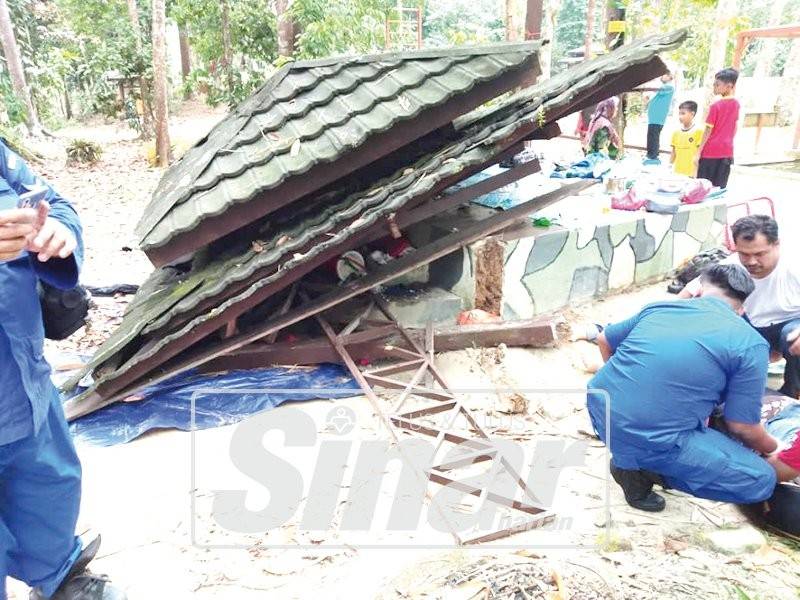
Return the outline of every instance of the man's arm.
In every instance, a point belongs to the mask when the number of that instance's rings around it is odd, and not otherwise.
[[[769,346],[765,341],[759,341],[731,359],[731,363],[728,368],[730,372],[724,392],[721,399],[724,403],[723,415],[728,429],[732,435],[754,450],[765,455],[774,452],[777,448],[777,441],[768,434],[761,423],[762,400],[767,379],[767,371],[769,355]]]
[[[78,282],[79,271],[83,256],[82,231],[78,216],[71,204],[59,194],[44,180],[33,173],[24,160],[0,142],[0,171],[13,190],[19,195],[32,188],[45,187],[47,192],[40,206],[40,221],[37,227],[38,233],[28,242],[27,250],[37,256],[31,260],[32,266],[40,278],[51,285],[66,289],[74,287]]]
[[[700,144],[699,144],[697,152],[694,159],[696,164],[698,163],[701,156],[706,143],[707,142],[713,128],[713,126],[706,124],[705,128],[704,128]]]
[[[604,333],[602,332],[598,334],[597,341],[598,346],[604,363],[610,359],[613,354],[613,350],[607,340]]]
[[[726,418],[725,422],[730,433],[750,448],[761,454],[766,455],[773,453],[778,448],[778,443],[765,429],[760,423],[754,424],[743,423],[729,420]]]
[[[598,334],[597,343],[604,362],[608,361],[621,343],[625,340],[639,320],[641,313],[639,313],[630,318],[620,322],[608,325],[603,331]]]
[[[717,103],[713,103],[709,108],[709,110],[705,120],[705,124],[702,136],[695,159],[695,163],[697,164],[703,152],[703,150],[707,142],[716,123],[718,110]]]

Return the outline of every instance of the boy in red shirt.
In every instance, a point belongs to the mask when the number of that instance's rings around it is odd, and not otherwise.
[[[733,143],[736,132],[740,109],[740,105],[737,99],[733,96],[738,78],[738,71],[728,67],[716,73],[713,91],[722,97],[711,105],[706,119],[705,128],[698,154],[699,158],[698,165],[697,177],[709,180],[712,184],[721,188],[726,188],[733,159]]]
[[[800,433],[798,433],[792,445],[771,455],[768,459],[776,471],[777,475],[779,481],[790,481],[800,476]]]

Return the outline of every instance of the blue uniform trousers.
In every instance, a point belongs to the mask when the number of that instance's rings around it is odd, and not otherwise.
[[[649,470],[663,476],[667,485],[697,497],[740,504],[748,504],[766,500],[772,495],[776,485],[776,475],[774,470],[763,458],[733,439],[714,429],[698,429],[683,433],[672,448],[657,450],[615,444],[612,429],[612,462],[620,468]]]
[[[46,596],[52,595],[80,553],[81,545],[74,532],[79,510],[81,489],[81,468],[57,394],[54,389],[46,419],[37,433],[12,443],[0,446],[0,600],[6,600],[5,581],[7,575],[34,587],[39,587]]]

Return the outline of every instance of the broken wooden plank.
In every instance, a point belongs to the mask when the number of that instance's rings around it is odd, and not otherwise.
[[[433,326],[431,330],[434,348],[438,352],[454,351],[472,347],[493,347],[502,343],[510,347],[550,347],[557,343],[556,321],[549,317],[485,324]],[[339,356],[324,337],[295,342],[279,342],[269,345],[258,343],[246,347],[235,353],[219,357],[201,366],[202,372],[215,372],[231,370],[259,368],[275,364],[294,365],[307,365],[328,362],[340,363]],[[399,343],[399,335],[387,327],[384,339],[361,339],[354,334],[348,336],[347,341],[351,354],[358,359],[373,361],[394,357],[395,353],[385,348]],[[421,343],[425,337],[425,329],[408,329],[409,334]],[[408,363],[418,364],[419,359],[409,359]],[[363,338],[372,338],[369,333]]]

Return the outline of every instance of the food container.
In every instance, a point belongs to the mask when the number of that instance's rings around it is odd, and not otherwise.
[[[605,189],[606,193],[613,194],[621,193],[625,191],[626,178],[622,177],[608,177],[605,181]]]

